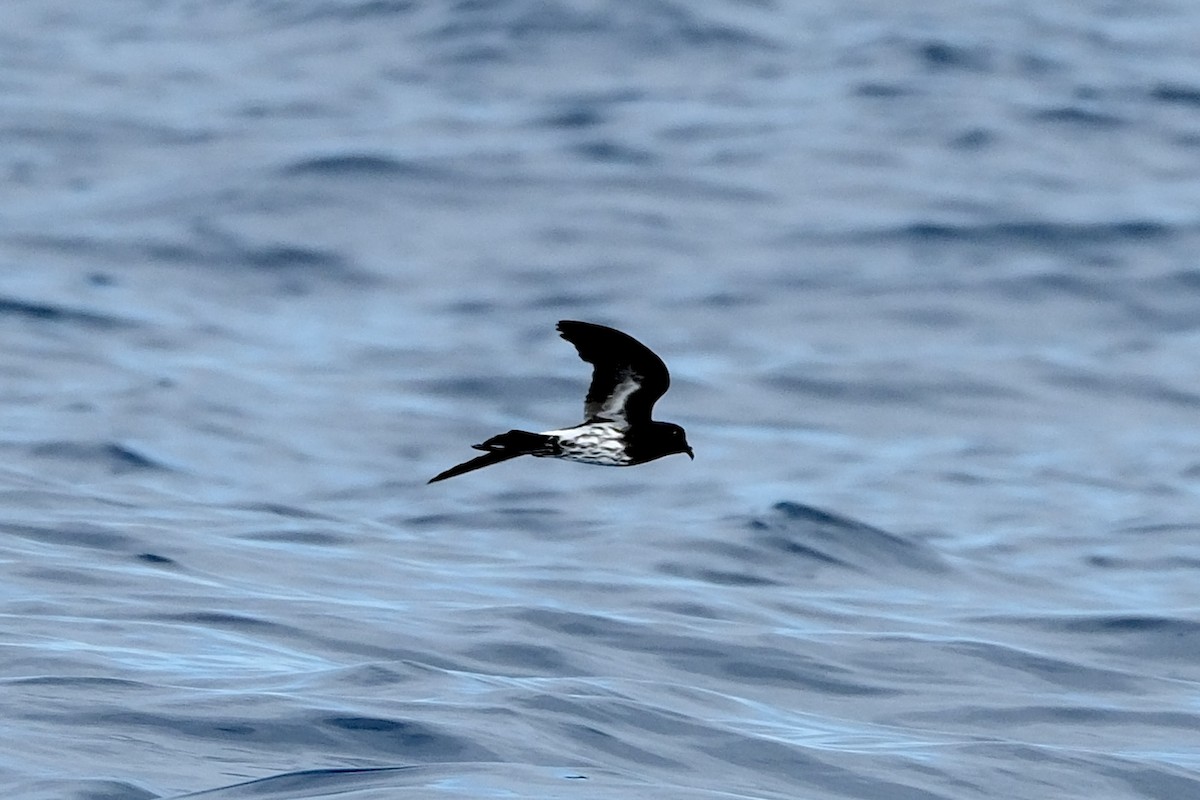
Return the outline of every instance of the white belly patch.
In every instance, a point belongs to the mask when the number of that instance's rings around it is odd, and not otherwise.
[[[622,466],[630,464],[630,460],[625,452],[622,429],[615,424],[603,422],[590,424],[568,429],[545,432],[545,435],[557,437],[561,453],[553,457],[593,464],[612,466]]]

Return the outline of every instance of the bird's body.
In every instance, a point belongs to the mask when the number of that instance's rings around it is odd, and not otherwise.
[[[544,434],[555,438],[559,452],[551,457],[556,457],[586,463],[608,466],[628,466],[633,464],[632,458],[626,449],[624,432],[618,425],[612,422],[602,421],[587,423],[561,430],[549,431]]]
[[[681,426],[651,420],[652,407],[669,386],[669,373],[661,359],[638,341],[615,329],[586,322],[560,321],[557,327],[562,337],[575,345],[581,358],[593,365],[593,376],[585,402],[585,420],[581,425],[538,433],[514,430],[493,437],[473,447],[486,454],[440,473],[428,482],[436,482],[523,455],[569,460],[602,466],[631,466],[676,453],[694,456]]]

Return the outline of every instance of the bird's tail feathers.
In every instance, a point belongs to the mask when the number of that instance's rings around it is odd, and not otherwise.
[[[506,433],[492,437],[481,444],[473,445],[475,449],[485,451],[485,454],[451,468],[432,478],[429,483],[440,481],[524,455],[551,455],[559,451],[553,437],[525,431],[512,430]]]
[[[519,430],[511,430],[506,433],[492,437],[481,444],[473,445],[474,449],[492,452],[503,452],[517,455],[528,454],[551,455],[557,452],[554,438],[542,434]]]
[[[429,483],[437,482],[523,455],[525,453],[496,450],[457,465],[439,474],[427,482]]]

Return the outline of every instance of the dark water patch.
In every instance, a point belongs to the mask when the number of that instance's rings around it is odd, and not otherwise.
[[[452,49],[440,59],[446,65],[459,66],[494,66],[502,69],[510,62],[516,62],[519,52],[496,41],[478,42],[450,37],[446,43]]]
[[[170,467],[127,445],[116,443],[108,443],[103,446],[103,454],[114,464],[124,469],[133,470],[159,470],[170,471]]]
[[[491,642],[477,645],[467,650],[463,655],[483,663],[508,670],[515,667],[534,674],[547,675],[581,674],[582,670],[573,664],[559,651],[551,647],[517,642]]]
[[[295,506],[272,502],[258,502],[235,505],[234,507],[249,511],[255,511],[293,519],[316,520],[333,520],[328,515]]]
[[[30,448],[30,453],[35,457],[60,459],[79,464],[88,464],[100,467],[114,474],[121,474],[137,471],[149,471],[172,472],[173,468],[141,452],[130,445],[113,442],[98,443],[97,444],[67,441],[39,443]]]
[[[1114,114],[1072,105],[1043,109],[1032,112],[1028,115],[1033,121],[1050,123],[1102,130],[1107,130],[1128,125],[1130,120]]]
[[[128,736],[135,729],[149,729],[190,738],[213,740],[244,745],[252,743],[261,746],[284,748],[291,746],[318,747],[331,744],[331,740],[307,719],[294,720],[233,717],[206,718],[197,714],[179,715],[160,714],[122,709],[110,709],[98,711],[80,711],[62,716],[74,726],[96,727],[116,736],[115,731],[123,731]]]
[[[1177,270],[1163,277],[1163,279],[1155,282],[1169,292],[1184,291],[1190,293],[1200,293],[1200,269],[1189,267]]]
[[[1171,225],[1148,219],[1131,219],[1105,222],[1083,223],[1040,221],[1014,221],[982,224],[914,223],[899,229],[892,234],[883,233],[885,238],[895,237],[925,243],[943,241],[990,245],[1015,244],[1043,247],[1077,246],[1085,244],[1114,244],[1124,242],[1144,242],[1165,240],[1179,232]]]
[[[251,634],[256,627],[281,632],[283,636],[299,642],[298,646],[306,652],[336,653],[341,658],[352,656],[356,659],[356,663],[373,662],[402,665],[411,670],[422,673],[429,669],[459,673],[469,673],[472,667],[467,661],[448,659],[444,646],[430,645],[429,649],[421,650],[392,645],[381,645],[366,641],[332,635],[340,631],[335,628],[324,629],[325,635],[311,628],[300,630],[281,624],[267,622],[250,626]]]
[[[948,146],[957,150],[972,151],[979,151],[996,143],[997,135],[989,130],[977,127],[965,130],[953,136],[948,142]]]
[[[356,716],[333,716],[318,720],[318,724],[331,732],[335,738],[350,744],[350,751],[360,755],[365,749],[397,758],[427,759],[433,761],[468,761],[495,760],[495,754],[465,738],[443,732],[434,727],[418,721]]]
[[[595,307],[605,307],[610,301],[610,297],[599,295],[565,291],[536,295],[527,302],[526,308],[542,310],[556,310],[569,311]]]
[[[689,4],[672,0],[648,0],[635,4],[602,3],[595,7],[557,0],[491,0],[487,2],[465,2],[455,5],[449,19],[425,35],[432,40],[456,48],[458,54],[454,60],[464,62],[466,56],[486,55],[489,62],[527,57],[545,47],[562,48],[566,37],[587,37],[590,43],[606,42],[625,50],[660,55],[665,52],[720,51],[734,55],[774,52],[780,48],[774,42],[745,28],[708,19]]]
[[[652,752],[644,746],[636,745],[626,739],[593,726],[570,722],[561,722],[558,726],[559,730],[564,736],[580,745],[590,754],[604,753],[628,763],[667,769],[683,769],[684,765],[676,760]]]
[[[1146,523],[1124,526],[1119,529],[1120,533],[1132,535],[1139,537],[1149,535],[1155,536],[1160,535],[1181,535],[1194,536],[1200,540],[1200,523]]]
[[[1169,141],[1181,147],[1190,148],[1196,148],[1200,147],[1200,132],[1181,132],[1170,135]]]
[[[123,148],[137,145],[175,147],[207,143],[216,139],[219,133],[196,126],[184,128],[150,124],[138,119],[118,119],[101,113],[95,114],[50,114],[42,116],[35,122],[0,124],[0,139],[10,144],[20,142],[34,143],[40,147],[50,146],[73,151],[93,151],[103,149],[117,143]]]
[[[565,513],[563,509],[550,507],[538,507],[527,506],[523,507],[498,508],[495,512],[499,516],[524,520],[533,517],[541,519],[551,517],[561,517]]]
[[[403,777],[406,773],[422,771],[417,766],[394,766],[390,767],[372,767],[305,770],[271,776],[222,787],[176,796],[174,800],[185,800],[189,798],[223,798],[227,800],[244,800],[248,798],[258,798],[262,800],[282,800],[300,797],[325,797],[343,794],[349,795],[356,794],[359,789],[368,791],[374,786],[393,787],[392,783],[385,779],[395,776]]]
[[[1193,771],[1183,775],[1180,771],[1164,767],[1152,769],[1142,764],[1132,764],[1122,766],[1120,761],[1110,761],[1096,766],[1097,771],[1122,782],[1141,797],[1157,800],[1176,800],[1200,797],[1200,780]]]
[[[526,402],[531,398],[558,397],[573,396],[581,391],[580,381],[562,379],[544,375],[522,376],[497,375],[477,377],[461,377],[416,381],[410,384],[414,390],[424,394],[459,396],[496,400],[520,400]]]
[[[726,661],[717,675],[731,678],[737,682],[756,686],[767,685],[798,688],[823,695],[854,697],[894,696],[902,693],[893,689],[870,685],[854,678],[852,671],[843,669],[832,669],[830,665],[769,648],[751,648],[741,652],[739,658]],[[843,675],[847,679],[838,679],[837,674]]]
[[[540,121],[541,125],[549,127],[575,130],[595,127],[607,121],[607,115],[600,110],[595,103],[588,104],[578,103],[568,106],[544,116]]]
[[[50,716],[69,719],[73,727],[96,727],[115,735],[132,735],[135,729],[148,729],[179,736],[221,742],[223,746],[248,746],[277,752],[305,748],[324,753],[438,761],[495,761],[494,753],[468,740],[419,721],[357,716],[304,714],[266,717],[234,716],[206,717],[199,714],[174,715],[113,708],[99,711],[82,711]]]
[[[347,153],[305,158],[283,167],[280,171],[283,176],[313,176],[338,178],[357,177],[432,180],[442,181],[453,177],[448,169],[409,159],[401,159],[393,156],[367,153]]]
[[[23,782],[7,786],[5,796],[25,800],[155,800],[161,796],[131,783],[120,781],[97,779],[85,780],[44,780]]]
[[[780,197],[774,193],[731,181],[702,180],[694,177],[680,177],[667,171],[654,171],[620,173],[597,182],[598,189],[602,191],[647,193],[666,198],[690,197],[697,200],[705,198],[736,203],[774,205],[780,201]],[[659,213],[628,214],[627,219],[644,227],[651,227],[656,230],[672,228],[672,216]],[[812,279],[805,276],[793,277],[801,283]]]
[[[68,307],[63,305],[14,299],[10,297],[0,297],[0,317],[17,317],[44,322],[75,325],[87,328],[107,330],[138,327],[137,323],[110,315]]]
[[[965,328],[972,322],[971,318],[964,313],[947,307],[933,307],[912,305],[907,307],[888,312],[887,317],[931,328]]]
[[[313,22],[354,22],[377,19],[393,22],[393,18],[406,16],[418,7],[416,0],[319,0],[315,2],[296,3],[289,0],[258,0],[253,6],[259,13],[273,21],[286,25]]]
[[[727,800],[729,793],[690,789],[681,792],[593,768],[584,774],[574,769],[530,766],[511,762],[497,763],[456,761],[446,764],[339,768],[295,771],[188,794],[175,796],[174,800],[201,798],[208,800],[289,800],[338,797],[372,800],[445,797],[466,798],[504,797],[557,798],[578,797],[583,800],[601,796],[587,793],[587,789],[563,783],[601,779],[609,791],[603,796],[620,797],[661,797],[665,800],[697,800],[710,797],[714,800]],[[59,800],[59,796],[48,796],[43,800]]]
[[[1136,691],[1138,682],[1125,673],[1090,667],[1074,661],[1052,658],[1009,646],[977,641],[938,643],[938,648],[947,652],[975,658],[996,666],[1015,670],[1066,689],[1093,692],[1125,692]]]
[[[1150,573],[1164,573],[1174,571],[1189,571],[1200,569],[1200,558],[1176,557],[1123,558],[1102,554],[1084,556],[1083,561],[1090,566],[1102,569],[1119,571],[1124,570],[1135,570]]]
[[[277,531],[263,531],[241,534],[237,537],[242,540],[301,545],[306,546],[328,547],[343,546],[350,542],[349,537],[339,535],[326,530],[279,530]]]
[[[0,684],[16,686],[48,686],[87,689],[145,690],[148,686],[142,682],[125,679],[90,676],[37,676],[35,677],[16,678],[0,680]]]
[[[1062,630],[1078,633],[1098,633],[1107,634],[1144,633],[1165,634],[1172,637],[1194,639],[1200,647],[1200,622],[1159,616],[1129,616],[1116,615],[1110,616],[1082,617],[1068,620],[1059,626]]]
[[[729,141],[741,141],[745,139],[775,133],[776,129],[771,124],[739,124],[728,122],[689,122],[659,128],[657,132],[659,140],[667,142],[688,144],[701,143],[719,143]],[[713,155],[706,163],[715,164],[730,164],[761,163],[761,155],[746,153],[719,153]]]
[[[720,291],[700,296],[693,302],[697,306],[723,310],[749,307],[762,305],[764,301],[760,294],[749,292]]]
[[[136,560],[157,566],[178,566],[177,562],[169,557],[147,552],[143,552],[135,556]]]
[[[1164,103],[1174,105],[1184,105],[1200,109],[1200,85],[1176,83],[1160,83],[1152,88],[1149,93],[1151,99]]]
[[[538,694],[531,697],[524,697],[518,701],[522,707],[548,713],[564,719],[575,721],[584,720],[589,729],[601,728],[611,738],[615,738],[614,730],[626,731],[637,730],[661,737],[676,739],[683,737],[701,737],[707,735],[709,728],[684,715],[639,703],[601,696],[565,696],[546,694]]]
[[[770,586],[784,585],[781,581],[748,571],[709,568],[686,562],[662,562],[656,565],[656,570],[665,575],[678,578],[684,578],[720,586],[741,587]]]
[[[609,641],[620,641],[633,634],[637,629],[635,625],[601,616],[572,612],[533,608],[516,612],[516,618],[541,628],[558,632],[568,636]]]
[[[744,525],[752,531],[749,537],[735,533],[726,538],[699,538],[690,543],[686,557],[658,564],[658,569],[665,574],[719,585],[744,587],[782,585],[793,586],[814,578],[825,570],[872,575],[888,574],[900,568],[932,573],[944,571],[945,566],[936,552],[922,543],[893,535],[859,522],[795,503],[780,503],[769,516],[752,519]]]
[[[1039,273],[998,280],[991,284],[998,291],[1008,298],[1021,300],[1050,299],[1066,296],[1095,301],[1121,302],[1124,297],[1123,293],[1115,289],[1113,285],[1094,273],[1090,275],[1062,271],[1048,270]]]
[[[501,307],[495,299],[462,299],[446,303],[443,307],[447,313],[460,314],[474,317],[487,314],[495,311]]]
[[[1191,410],[1200,407],[1200,394],[1173,387],[1151,377],[1112,375],[1066,369],[1057,365],[1041,378],[1047,383],[1102,396],[1135,398],[1153,403],[1161,403]]]
[[[40,582],[50,586],[57,586],[77,588],[84,587],[111,587],[113,583],[111,577],[99,575],[93,572],[82,569],[70,569],[50,567],[29,566],[20,570],[19,574],[24,578]]]
[[[589,527],[570,523],[567,515],[561,508],[532,506],[520,506],[497,509],[492,515],[480,519],[477,515],[471,524],[480,524],[502,530],[517,530],[523,535],[539,541],[552,542],[565,542],[587,537],[592,534]]]
[[[339,684],[348,686],[361,687],[390,687],[411,681],[411,676],[400,671],[377,663],[369,663],[355,666],[343,671],[339,674]]]
[[[720,761],[766,775],[774,775],[797,787],[797,796],[807,796],[809,789],[828,793],[819,796],[851,798],[871,798],[875,800],[954,800],[953,796],[930,792],[892,781],[871,777],[867,771],[856,771],[828,763],[820,758],[821,751],[759,737],[743,736],[730,734],[700,746],[701,751]]]
[[[1052,617],[991,616],[978,620],[1026,627],[1061,635],[1081,636],[1093,651],[1118,652],[1143,660],[1151,657],[1162,667],[1168,661],[1190,664],[1200,663],[1200,621],[1163,616],[1161,615],[1108,615]]]
[[[174,614],[158,614],[150,615],[146,618],[160,621],[180,623],[190,626],[208,627],[241,631],[267,631],[291,633],[298,632],[293,626],[249,616],[224,612],[206,611],[198,611]]]
[[[846,380],[820,378],[809,375],[775,374],[768,377],[762,382],[772,389],[790,394],[809,395],[826,400],[837,400],[855,403],[873,402],[888,405],[900,403],[925,406],[926,394],[914,383],[885,382],[881,379],[874,379],[869,383],[858,383]]]
[[[916,91],[909,86],[892,83],[864,82],[855,86],[852,93],[856,96],[874,99],[892,99],[914,95]]]
[[[126,552],[132,549],[138,542],[130,536],[88,523],[79,523],[66,527],[56,528],[7,523],[0,523],[0,532],[43,543],[117,552]]]
[[[233,275],[257,272],[297,279],[283,286],[290,289],[303,288],[300,278],[321,278],[358,286],[373,283],[373,277],[353,266],[346,257],[334,251],[286,243],[253,243],[204,223],[193,226],[192,232],[173,238],[156,238],[140,235],[126,241],[92,236],[58,236],[46,235],[13,237],[21,244],[94,259],[158,263],[164,265],[209,268]]]
[[[562,499],[562,495],[557,491],[549,490],[519,489],[508,489],[500,491],[496,495],[497,500],[511,504],[518,504],[522,507],[531,507],[535,503],[546,503],[556,508]]]
[[[771,514],[751,520],[748,524],[755,545],[793,560],[869,572],[888,571],[898,566],[927,573],[941,573],[949,569],[937,552],[926,544],[913,539],[897,535],[853,519],[796,502],[784,501],[774,504]]]
[[[136,785],[120,781],[98,780],[87,781],[87,786],[75,789],[75,800],[148,800],[159,796]]]
[[[585,159],[594,162],[625,166],[646,166],[659,160],[656,155],[649,150],[606,139],[598,139],[576,145],[571,148],[572,152]]]
[[[457,513],[440,513],[397,518],[394,522],[403,527],[426,528],[432,528],[461,527],[465,516]],[[388,518],[387,522],[391,523],[394,521]]]
[[[242,252],[242,260],[253,267],[268,270],[310,270],[328,273],[344,272],[346,268],[346,261],[341,255],[328,250],[284,244],[268,244],[249,247]]]
[[[687,673],[760,686],[767,685],[839,696],[888,696],[896,694],[896,690],[866,683],[856,671],[789,650],[764,646],[747,646],[742,643],[725,647],[715,640],[690,636],[665,634],[650,627],[614,620],[600,616],[543,609],[529,609],[515,615],[522,621],[570,637],[600,641],[616,649],[654,655],[670,666]]]
[[[928,723],[933,721],[952,722],[984,730],[990,729],[1013,730],[1035,725],[1064,725],[1072,727],[1098,728],[1108,726],[1123,729],[1136,726],[1194,731],[1200,729],[1200,715],[1182,712],[1143,711],[1091,706],[1070,706],[1027,705],[1001,708],[973,706],[949,707],[936,711],[907,713],[901,716],[902,721],[913,723]]]
[[[698,603],[680,603],[669,602],[652,604],[653,606],[667,613],[687,617],[714,621],[726,619],[726,616],[712,607]]]
[[[805,369],[804,374],[776,373],[767,376],[762,382],[772,391],[811,396],[826,401],[836,401],[849,404],[908,405],[926,410],[947,407],[964,398],[979,399],[1013,399],[1017,396],[1014,389],[971,379],[948,375],[940,380],[893,380],[883,376],[874,376],[869,380],[824,378],[811,374],[811,370]]]
[[[987,51],[981,48],[958,45],[942,40],[931,40],[916,45],[914,50],[921,63],[931,70],[960,70],[976,72],[984,72],[991,69],[991,59]]]
[[[284,119],[309,120],[336,116],[336,111],[330,106],[315,102],[303,101],[270,100],[263,102],[249,102],[238,106],[232,113],[237,116],[252,120],[271,119]]]

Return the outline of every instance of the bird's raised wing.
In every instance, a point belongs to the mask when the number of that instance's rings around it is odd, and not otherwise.
[[[582,360],[593,365],[592,379],[584,404],[585,421],[606,420],[625,426],[650,422],[653,405],[669,388],[669,373],[663,361],[647,347],[628,335],[612,328],[585,322],[565,320],[558,323],[557,328],[562,337],[575,346]]]

